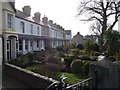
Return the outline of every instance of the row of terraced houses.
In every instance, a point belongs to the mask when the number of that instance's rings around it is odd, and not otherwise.
[[[61,26],[55,23],[54,24],[52,20],[48,20],[48,19],[45,15],[42,19],[41,16],[42,15],[38,12],[36,12],[32,18],[31,13],[31,7],[29,6],[25,6],[21,9],[23,9],[23,11],[18,11],[20,10],[15,9],[15,2],[0,2],[0,40],[0,60],[2,64],[3,61],[14,59],[17,57],[17,53],[20,53],[25,54],[29,52],[35,51],[46,50],[51,48],[55,48],[63,45],[70,42],[71,40],[71,31],[69,30],[63,30],[65,29]]]

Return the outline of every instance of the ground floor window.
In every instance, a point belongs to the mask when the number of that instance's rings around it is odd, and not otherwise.
[[[31,40],[30,45],[32,51],[33,49],[33,42]]]
[[[22,44],[22,40],[19,40],[19,50],[20,50],[24,49],[22,47],[23,42]]]
[[[28,40],[25,40],[25,50],[28,50]]]
[[[39,48],[39,40],[37,40],[37,48]]]

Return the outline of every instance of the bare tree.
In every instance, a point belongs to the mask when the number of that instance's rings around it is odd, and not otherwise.
[[[90,28],[90,32],[91,30],[94,34],[99,35],[102,33],[101,28],[101,26],[99,22],[98,21],[94,21],[96,22],[91,23]]]
[[[113,0],[115,1],[111,0],[81,0],[78,10],[78,14],[79,16],[84,15],[85,15],[85,16],[84,20],[83,18],[80,20],[85,21],[94,21],[97,23],[94,23],[92,27],[94,32],[97,33],[99,33],[101,36],[102,39],[102,36],[104,32],[104,31],[108,30],[112,30],[116,23],[117,23],[118,19],[118,18],[120,15],[120,0]],[[112,17],[112,22],[110,21],[111,19]]]

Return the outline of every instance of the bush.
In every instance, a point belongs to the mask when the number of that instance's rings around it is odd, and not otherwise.
[[[73,73],[83,74],[83,68],[84,64],[83,61],[79,60],[74,60],[71,64],[71,66],[70,66]]]
[[[56,76],[60,69],[60,67],[56,64],[48,63],[44,65],[43,64],[40,68],[39,66],[38,72],[43,75],[50,77]]]
[[[38,66],[29,66],[31,67],[26,67],[25,69],[35,72],[39,71],[38,70]]]
[[[8,63],[21,67],[23,67],[23,68],[27,65],[28,61],[28,57],[24,55],[20,55],[22,56],[18,56],[18,58],[14,60],[10,60]]]
[[[72,57],[65,57],[64,60],[66,67],[70,67],[70,63],[71,64],[73,60]]]
[[[50,55],[46,57],[46,63],[47,63],[59,64],[60,66],[61,62],[61,59],[59,57],[55,57],[55,56]]]
[[[90,56],[92,62],[93,61],[97,61],[98,57],[99,56]]]
[[[55,48],[58,50],[56,51],[61,51],[59,52],[64,51],[63,46]]]
[[[90,63],[93,63],[93,61],[88,61],[84,64],[83,68],[84,74],[87,75],[88,75],[89,71],[89,67]]]
[[[78,58],[82,60],[91,60],[89,56],[85,55],[80,56]]]

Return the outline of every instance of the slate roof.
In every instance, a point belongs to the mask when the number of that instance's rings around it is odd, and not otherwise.
[[[18,17],[22,19],[26,20],[33,23],[38,24],[44,25],[40,20],[40,23],[36,23],[33,19],[34,18],[26,14],[19,10],[16,10],[16,17]]]
[[[15,5],[15,3],[13,2],[9,2],[15,12],[16,12]]]
[[[26,14],[21,11],[17,10],[16,11],[16,16],[23,18],[29,17],[30,16]]]
[[[71,34],[71,30],[65,30],[66,34],[69,35]]]

